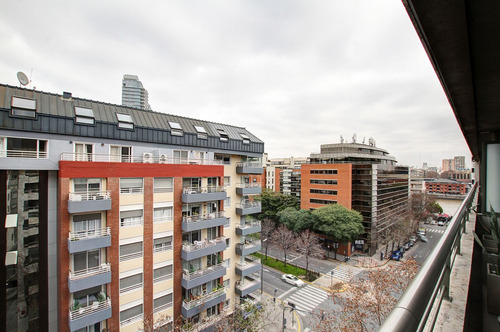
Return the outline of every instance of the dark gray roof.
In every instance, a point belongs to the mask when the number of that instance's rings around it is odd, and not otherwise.
[[[247,135],[250,139],[252,147],[249,152],[263,153],[263,142],[245,128],[168,114],[133,108],[85,99],[73,97],[66,99],[61,95],[0,84],[0,109],[10,112],[12,96],[37,100],[37,119],[22,119],[26,121],[38,121],[45,116],[59,118],[64,118],[71,121],[73,125],[67,124],[62,133],[60,128],[54,133],[76,135],[91,131],[93,136],[98,137],[99,133],[89,128],[74,129],[69,127],[90,127],[75,123],[75,106],[91,108],[94,114],[96,126],[106,125],[116,127],[115,131],[122,131],[125,129],[118,129],[118,121],[115,113],[130,114],[134,121],[134,129],[148,130],[159,132],[171,131],[168,121],[178,122],[187,136],[198,135],[194,126],[200,126],[204,127],[209,137],[220,141],[220,136],[216,129],[223,129],[229,137],[229,141],[237,141],[242,144],[243,139],[239,133]],[[145,141],[152,141],[145,138],[140,134],[136,137],[132,134],[114,134],[109,132],[111,128],[106,128],[104,136],[109,138],[126,139]],[[53,126],[44,127],[43,123],[38,126],[34,125],[23,126],[22,130],[53,132]],[[152,140],[158,143],[167,143],[185,145],[193,145],[192,139],[184,143],[176,137],[170,141],[166,139]],[[219,148],[233,150],[240,150],[236,144],[225,144],[214,146],[210,143],[208,147]],[[8,128],[9,124],[17,121],[7,121],[2,117],[0,128]],[[249,145],[244,145],[242,149],[247,152]],[[13,130],[22,128],[9,128]],[[202,142],[200,146],[207,145]],[[100,128],[100,133],[104,130]]]

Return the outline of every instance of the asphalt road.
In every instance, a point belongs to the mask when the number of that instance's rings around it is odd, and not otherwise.
[[[422,226],[426,228],[426,236],[428,239],[428,243],[421,242],[419,239],[416,243],[406,254],[414,257],[418,265],[421,266],[432,250],[440,240],[443,234],[446,229],[446,226],[440,226],[427,224]]]

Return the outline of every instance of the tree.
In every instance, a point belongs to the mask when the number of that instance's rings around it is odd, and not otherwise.
[[[429,217],[429,213],[442,213],[443,209],[436,201],[435,197],[424,192],[425,193],[412,193],[410,199],[410,210],[412,214],[413,218],[419,221],[423,221]]]
[[[340,204],[330,204],[313,211],[317,221],[314,229],[320,233],[330,237],[337,242],[342,242],[351,241],[364,233],[364,228],[362,224],[362,215],[358,212],[354,210],[350,210]],[[334,253],[337,254],[337,248]]]
[[[279,221],[277,214],[288,207],[293,207],[296,211],[299,207],[297,197],[290,195],[282,194],[278,192],[269,191],[265,190],[255,199],[261,201],[261,212],[258,217],[259,220],[263,220],[264,218],[268,218],[272,220],[277,224]]]
[[[330,331],[334,330],[343,331],[376,331],[385,319],[393,309],[398,299],[407,287],[415,275],[418,269],[416,262],[412,259],[408,259],[399,264],[390,265],[385,268],[372,269],[366,278],[353,283],[344,285],[346,291],[342,293],[332,293],[332,298],[338,311],[329,311],[323,312],[323,319],[316,321],[316,330],[321,331]]]
[[[443,213],[443,209],[437,201],[435,201],[431,203],[429,207],[429,212],[434,213],[442,214]]]
[[[294,233],[284,225],[282,224],[274,231],[272,237],[273,243],[275,243],[282,251],[283,249],[284,257],[284,264],[286,267],[287,263],[287,257],[286,255],[288,250],[292,248],[294,244]]]
[[[315,217],[310,210],[300,209],[302,210],[297,210],[292,207],[288,207],[277,214],[279,222],[284,224],[290,229],[296,233],[300,233],[305,230],[313,228],[316,221]]]
[[[308,229],[300,234],[298,238],[297,245],[297,250],[305,256],[306,260],[306,276],[308,273],[308,266],[310,257],[315,257],[319,258],[322,257],[323,250],[316,235]]]
[[[268,248],[270,244],[271,241],[272,243],[272,238],[271,236],[274,231],[275,227],[275,223],[270,219],[266,218],[262,220],[261,225],[261,239],[265,249],[265,258],[267,261],[268,253]]]

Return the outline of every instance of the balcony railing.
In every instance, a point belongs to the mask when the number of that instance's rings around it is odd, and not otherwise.
[[[226,239],[225,237],[220,237],[212,240],[202,241],[196,241],[195,240],[193,244],[185,244],[182,246],[182,250],[188,252],[194,251],[205,248],[209,248],[221,243],[225,243]]]
[[[450,275],[454,264],[456,255],[460,253],[461,238],[466,229],[466,223],[469,218],[470,209],[476,193],[477,187],[477,182],[462,203],[440,240],[425,261],[417,274],[399,300],[396,306],[380,327],[380,331],[388,331],[392,332],[407,331],[421,331],[425,328],[427,330],[432,331],[436,322],[443,298],[449,298]],[[435,311],[434,315],[430,317],[431,311]]]
[[[122,321],[120,321],[120,327],[123,327],[130,324],[138,321],[143,320],[143,314],[140,314],[129,318]]]
[[[224,192],[225,188],[221,186],[210,186],[206,187],[187,187],[183,189],[183,193],[186,194],[192,194],[211,193]]]
[[[236,193],[240,195],[258,194],[262,192],[262,187],[261,183],[257,182],[253,182],[249,183],[240,183],[236,184]]]
[[[4,157],[11,158],[36,158],[40,159],[47,158],[48,156],[47,152],[37,151],[12,150],[2,150],[4,151],[0,151],[0,159],[1,157],[6,158]]]
[[[95,200],[110,199],[110,191],[91,191],[87,192],[73,192],[69,193],[69,201],[84,201]]]
[[[251,201],[249,202],[236,204],[236,213],[239,215],[244,215],[256,213],[260,213],[261,211],[261,202],[259,201]]]
[[[246,256],[255,252],[259,251],[261,248],[261,241],[259,240],[255,240],[251,241],[245,241],[245,243],[240,243],[236,244],[236,254],[240,255],[241,256]]]
[[[228,220],[225,216],[224,211],[219,211],[221,212],[216,212],[205,214],[193,216],[184,216],[182,223],[182,230],[186,232],[194,231],[207,228],[221,226],[227,224]]]
[[[70,241],[76,241],[94,238],[99,237],[111,236],[110,230],[110,226],[105,228],[75,232],[69,232],[69,237]]]
[[[221,289],[216,290],[198,298],[198,299],[188,301],[184,300],[182,305],[185,309],[189,309],[188,310],[201,305],[215,298],[216,298],[225,293],[225,289],[221,287]]]
[[[237,235],[240,235],[245,236],[251,234],[256,233],[261,231],[261,224],[260,220],[250,220],[243,223],[245,224],[240,224],[236,226],[236,231]]]
[[[111,246],[111,237],[110,226],[105,228],[75,232],[69,232],[68,243],[68,249],[70,253],[80,252],[90,250],[107,247]]]
[[[211,186],[207,187],[187,187],[183,189],[182,198],[183,203],[193,203],[211,201],[225,200],[227,195],[224,187],[216,186]]]
[[[111,317],[111,299],[107,298],[106,300],[101,302],[95,301],[93,304],[86,307],[75,310],[69,310],[70,330],[73,331],[88,326]]]
[[[111,268],[109,263],[105,263],[95,267],[86,269],[74,272],[70,271],[69,276],[70,280],[76,280],[89,277],[100,274],[107,273],[111,271]]]
[[[226,274],[226,266],[222,264],[215,265],[197,270],[192,272],[185,270],[183,271],[182,280],[182,286],[186,289],[190,289],[210,281],[220,278]]]
[[[129,254],[124,255],[120,255],[119,260],[121,262],[138,258],[142,258],[143,256],[143,251],[139,251],[141,252],[137,252]]]
[[[89,153],[85,155],[85,158],[81,157],[85,154],[78,153],[70,153],[66,152],[61,154],[60,160],[65,161],[78,161],[109,162],[132,163],[142,163],[165,164],[184,164],[207,165],[223,165],[222,160],[205,159],[187,158],[176,158],[161,156],[156,156],[150,155],[146,156],[142,155],[136,156],[124,155],[102,154]]]
[[[236,168],[236,172],[240,174],[262,174],[263,170],[263,167],[261,162],[241,162],[243,163],[238,163]]]
[[[246,258],[243,263],[236,263],[236,269],[235,267],[236,274],[242,276],[242,277],[246,276],[258,271],[261,267],[261,259],[253,256],[247,256],[244,258]]]
[[[216,212],[198,215],[192,216],[184,216],[182,222],[185,223],[193,223],[201,221],[216,219],[220,218],[224,218],[224,211],[219,211],[221,212]]]
[[[206,241],[196,241],[192,244],[184,244],[182,247],[182,251],[181,255],[183,260],[187,261],[205,256],[216,253],[222,251],[226,249],[226,237],[220,237],[215,239]]]

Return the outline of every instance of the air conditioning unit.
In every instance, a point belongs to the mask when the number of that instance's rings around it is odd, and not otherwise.
[[[168,158],[166,154],[160,154],[159,159],[159,163],[162,164],[166,164],[168,159]]]
[[[152,153],[143,153],[143,163],[153,163],[153,157]]]

